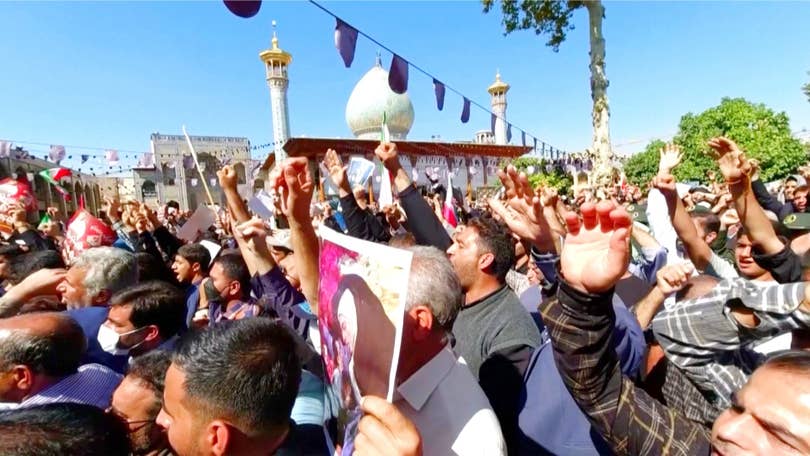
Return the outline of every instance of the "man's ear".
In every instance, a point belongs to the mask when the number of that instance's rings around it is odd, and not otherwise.
[[[486,270],[492,266],[495,260],[495,254],[491,253],[485,253],[479,257],[478,262],[478,269],[482,271]]]
[[[33,386],[33,374],[31,370],[28,366],[24,365],[17,365],[12,368],[12,373],[14,380],[15,385],[18,390],[27,392],[30,391]]]
[[[192,272],[195,274],[199,274],[201,270],[201,266],[200,263],[193,263],[191,267]]]
[[[407,311],[407,312],[413,324],[411,326],[411,340],[418,342],[425,340],[428,337],[432,330],[435,322],[432,312],[427,306],[416,306]]]
[[[204,441],[207,446],[208,446],[210,454],[216,455],[218,456],[227,454],[231,446],[231,430],[228,424],[221,420],[217,419],[208,424],[205,430]]]

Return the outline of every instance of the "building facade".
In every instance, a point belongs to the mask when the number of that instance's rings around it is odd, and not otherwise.
[[[155,206],[171,201],[177,201],[183,210],[195,210],[199,205],[209,203],[206,185],[215,204],[223,204],[224,197],[219,186],[216,173],[225,165],[232,165],[237,173],[239,193],[246,199],[251,194],[252,186],[248,180],[251,164],[250,151],[251,147],[248,138],[215,136],[189,136],[197,154],[202,174],[197,170],[185,137],[181,135],[168,135],[155,133],[149,138],[154,159],[154,166],[133,168],[132,185],[136,199]]]

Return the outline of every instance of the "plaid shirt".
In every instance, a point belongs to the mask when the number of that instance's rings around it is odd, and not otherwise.
[[[567,388],[591,422],[618,455],[707,455],[710,451],[710,436],[706,428],[684,417],[674,410],[666,407],[635,386],[630,379],[622,376],[612,342],[615,316],[611,302],[612,292],[599,295],[589,295],[579,292],[560,280],[557,298],[546,300],[540,307],[551,338],[556,362]]]
[[[681,302],[673,308],[664,310],[655,317],[652,326],[657,340],[667,355],[668,360],[682,369],[711,402],[719,408],[724,409],[731,406],[731,395],[746,383],[750,375],[764,360],[764,356],[751,350],[750,346],[755,342],[797,329],[810,328],[810,314],[799,309],[804,297],[805,283],[758,285],[743,278],[722,281],[709,293],[697,299]],[[748,328],[738,323],[731,313],[732,306],[740,306],[753,311],[760,323],[754,328]]]

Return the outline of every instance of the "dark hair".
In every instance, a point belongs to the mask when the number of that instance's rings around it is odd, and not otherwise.
[[[693,219],[699,220],[702,225],[704,229],[707,233],[716,232],[714,233],[719,233],[721,227],[721,223],[719,217],[715,214],[711,212],[693,212],[689,213]]]
[[[193,244],[187,244],[182,246],[178,249],[177,256],[181,256],[192,265],[196,263],[200,265],[200,269],[202,273],[207,274],[211,263],[211,256],[209,251],[202,245],[198,243]]]
[[[138,275],[139,281],[162,281],[174,285],[178,284],[175,275],[167,265],[160,259],[151,254],[144,252],[139,252],[134,255],[137,265]]]
[[[173,357],[173,364],[185,374],[185,392],[195,404],[201,406],[209,415],[227,417],[244,433],[251,437],[272,435],[279,427],[287,424],[297,395],[301,376],[301,364],[296,352],[296,346],[290,331],[282,324],[265,318],[253,318],[222,322],[206,329],[192,332],[185,337]]]
[[[794,191],[794,195],[797,193],[808,193],[809,190],[810,192],[810,186],[806,185],[800,185],[796,187]]]
[[[788,351],[780,352],[768,358],[762,366],[766,366],[771,368],[783,370],[802,375],[810,375],[810,352],[802,350],[790,350]]]
[[[51,268],[64,268],[65,266],[62,256],[57,252],[53,250],[41,250],[14,256],[9,258],[9,265],[8,280],[14,284],[18,283],[31,274],[42,269]]]
[[[507,227],[503,224],[490,217],[478,217],[470,220],[466,226],[468,228],[474,228],[478,233],[478,239],[477,244],[482,253],[492,253],[495,258],[490,268],[491,274],[496,276],[500,282],[503,282],[508,272],[515,263],[515,251],[513,239]]]
[[[94,406],[75,403],[55,403],[16,410],[0,412],[0,454],[20,456],[53,456],[70,455],[97,456],[127,456],[130,451],[130,444],[125,425],[117,418]]]
[[[158,415],[163,403],[163,393],[165,385],[165,379],[166,373],[171,362],[171,354],[163,350],[154,350],[143,355],[134,358],[127,372],[127,376],[155,393],[155,401],[150,413],[154,418]]]
[[[185,327],[187,309],[185,297],[181,290],[167,283],[159,281],[143,282],[127,288],[115,294],[110,301],[110,307],[121,306],[131,306],[130,322],[137,328],[152,325],[157,326],[160,336],[165,340],[181,332]]]
[[[242,256],[238,251],[229,250],[220,254],[213,264],[219,264],[222,268],[227,278],[231,281],[238,281],[240,285],[242,296],[246,297],[250,291],[250,273]]]
[[[28,332],[21,330],[16,330],[3,339],[0,345],[0,365],[6,370],[8,366],[20,364],[27,366],[34,372],[54,377],[60,377],[72,374],[76,372],[86,349],[86,338],[80,325],[66,314],[53,312],[25,316],[16,318],[51,318],[59,320],[58,329],[50,333],[42,334]]]
[[[179,211],[180,209],[180,207],[178,202],[173,200],[169,200],[166,205],[167,207],[171,207]]]

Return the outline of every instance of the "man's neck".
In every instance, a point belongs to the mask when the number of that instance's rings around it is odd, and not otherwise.
[[[191,283],[194,285],[198,285],[204,280],[205,276],[198,274],[196,274],[192,279]]]
[[[491,294],[503,286],[494,276],[484,275],[479,278],[465,293],[465,306],[474,303]]]

